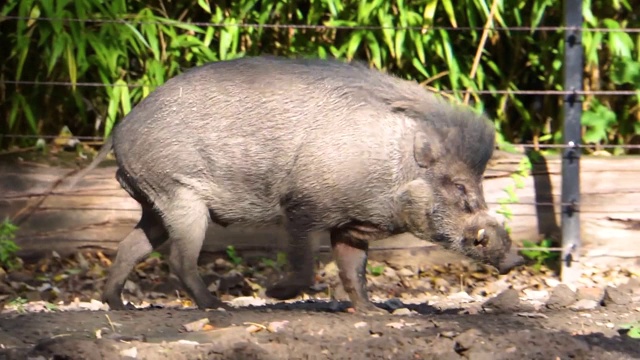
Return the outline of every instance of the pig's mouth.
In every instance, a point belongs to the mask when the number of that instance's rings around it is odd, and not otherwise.
[[[524,259],[508,244],[501,239],[497,238],[491,239],[489,233],[493,233],[484,228],[479,228],[472,237],[462,235],[454,236],[450,234],[439,233],[435,235],[433,240],[448,249],[459,252],[475,260],[496,268],[500,274],[505,274],[515,267],[524,264]],[[491,242],[502,242],[502,246],[492,247]]]
[[[468,242],[473,244],[474,252],[479,252],[480,256],[479,260],[489,264],[497,269],[500,274],[506,274],[512,269],[525,263],[524,258],[519,255],[516,249],[511,249],[511,240],[503,240],[501,236],[500,237],[501,232],[493,232],[495,237],[494,242],[502,242],[502,248],[499,247],[493,251],[490,247],[490,236],[485,228],[482,228],[477,231],[475,238]],[[505,230],[502,235],[508,237],[508,235]]]

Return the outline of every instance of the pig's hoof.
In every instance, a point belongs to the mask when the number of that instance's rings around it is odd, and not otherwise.
[[[193,299],[197,305],[199,310],[213,310],[222,309],[227,311],[232,310],[232,307],[225,303],[217,297],[211,296],[206,296],[201,298]]]
[[[131,303],[130,302],[125,305],[123,302],[116,302],[112,304],[112,303],[107,302],[108,306],[109,304],[109,309],[113,311],[121,311],[138,310],[138,308],[136,307]]]
[[[222,309],[226,311],[230,311],[234,309],[230,306],[221,301],[217,301],[217,302],[210,304],[200,308],[202,310],[215,310]]]
[[[279,300],[288,300],[296,297],[302,294],[304,289],[307,288],[301,286],[288,284],[284,282],[282,283],[278,283],[268,288],[265,293],[268,297]]]
[[[366,302],[368,303],[361,303],[351,309],[353,309],[355,313],[363,315],[389,315],[388,311],[378,307],[374,304],[370,302]]]

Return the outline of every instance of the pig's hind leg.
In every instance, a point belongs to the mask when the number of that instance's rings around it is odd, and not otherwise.
[[[121,296],[122,291],[127,278],[135,265],[167,240],[167,235],[160,218],[149,206],[143,205],[141,218],[136,226],[125,238],[119,245],[116,258],[110,269],[108,278],[102,296],[102,300],[107,303],[112,310],[122,310],[135,308],[129,303],[126,307],[123,303]]]
[[[182,188],[175,191],[170,198],[158,205],[163,216],[164,223],[168,233],[171,247],[168,261],[172,272],[178,277],[187,293],[195,302],[200,309],[215,308],[230,308],[210,293],[199,274],[197,265],[200,252],[205,238],[205,234],[209,223],[209,210],[205,203],[189,189]]]

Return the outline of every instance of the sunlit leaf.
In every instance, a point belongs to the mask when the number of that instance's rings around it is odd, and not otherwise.
[[[438,2],[438,0],[427,0],[427,2],[424,9],[423,15],[423,19],[424,19],[426,24],[428,25],[432,25],[433,23],[435,13]]]
[[[68,68],[69,78],[72,84],[73,91],[77,90],[76,89],[77,75],[77,68],[75,60],[75,55],[73,50],[73,46],[71,42],[66,42],[66,56],[67,64]]]
[[[598,143],[607,138],[607,134],[611,127],[617,123],[616,114],[598,101],[593,101],[589,109],[582,113],[581,121],[582,125],[586,127],[586,131],[584,137],[584,141],[587,143]]]
[[[362,41],[363,36],[365,35],[365,31],[359,30],[361,31],[357,31],[353,32],[351,37],[348,43],[348,46],[346,54],[347,59],[350,60],[352,59],[359,47]]]
[[[198,0],[198,5],[204,10],[208,13],[211,14],[211,8],[208,0]]]
[[[629,59],[615,59],[610,76],[612,80],[615,84],[628,84],[633,85],[640,86],[640,62]]]
[[[29,17],[30,18],[27,22],[27,27],[31,27],[37,21],[36,19],[40,17],[40,7],[37,5],[35,5],[31,10]]]
[[[449,18],[450,23],[451,23],[454,28],[457,28],[457,22],[456,20],[454,8],[452,3],[451,0],[442,0],[442,4]]]

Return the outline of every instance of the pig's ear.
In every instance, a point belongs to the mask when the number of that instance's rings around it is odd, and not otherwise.
[[[439,153],[439,148],[436,141],[434,137],[429,138],[428,134],[421,130],[418,130],[414,136],[414,157],[416,161],[419,166],[424,168],[428,168],[434,164],[437,160]]]
[[[418,109],[416,109],[414,104],[407,101],[397,100],[390,103],[392,112],[397,113],[403,114],[408,117],[415,119],[419,119],[423,117],[424,114],[421,114]]]

